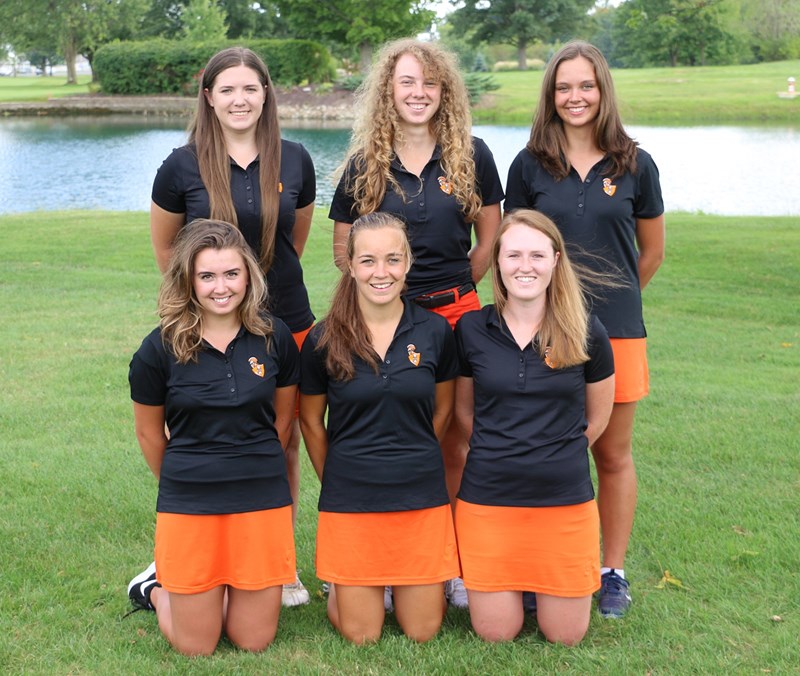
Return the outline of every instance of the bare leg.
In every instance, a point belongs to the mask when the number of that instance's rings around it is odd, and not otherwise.
[[[328,615],[331,622],[344,638],[358,645],[377,642],[380,637],[385,616],[383,598],[384,586],[356,586],[331,584],[329,593],[328,606]]]
[[[439,583],[424,585],[413,585],[393,586],[394,603],[397,620],[406,635],[413,640],[420,642],[428,641],[438,633],[446,611],[446,603],[444,597],[444,583]]]
[[[566,598],[537,593],[537,619],[540,630],[548,641],[571,646],[577,645],[584,637],[589,626],[592,595],[578,598]]]
[[[301,435],[299,425],[299,419],[295,418],[292,424],[292,432],[290,440],[285,450],[285,454],[290,492],[292,500],[292,522],[293,528],[296,528],[299,495],[300,491],[300,473],[299,450]]]
[[[636,402],[615,404],[607,428],[591,449],[593,454],[598,477],[598,504],[601,526],[603,550],[603,565],[612,568],[623,569],[628,545],[633,525],[637,496],[637,478],[632,453],[632,436],[636,406]]]
[[[236,646],[249,651],[261,651],[270,645],[275,638],[281,606],[281,586],[277,585],[260,590],[250,591],[228,588],[228,601],[225,630],[228,637]]]
[[[177,594],[168,592],[162,588],[155,588],[151,594],[151,601],[156,610],[160,629],[172,646],[179,652],[188,656],[209,655],[213,653],[219,641],[222,631],[225,587],[221,586],[205,592],[194,594]]]
[[[501,642],[511,640],[517,636],[522,629],[524,618],[522,606],[522,593],[517,591],[483,592],[468,590],[470,616],[473,629],[482,639],[492,642]]]

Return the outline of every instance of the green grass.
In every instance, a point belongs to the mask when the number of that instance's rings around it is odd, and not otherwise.
[[[0,77],[0,102],[32,102],[45,101],[51,98],[58,98],[66,96],[89,93],[90,88],[91,76],[87,75],[79,75],[77,85],[67,85],[65,76],[32,76]]]
[[[405,640],[391,618],[379,645],[358,649],[342,641],[328,624],[312,563],[317,482],[305,460],[297,541],[298,561],[313,597],[311,605],[283,612],[277,642],[263,655],[242,654],[224,643],[212,658],[190,661],[174,653],[160,635],[153,614],[142,612],[127,617],[126,582],[151,560],[156,487],[135,442],[126,376],[129,358],[155,322],[154,305],[159,278],[152,259],[146,213],[42,212],[0,217],[3,312],[0,327],[0,619],[0,669],[3,673],[60,674],[176,673],[475,674],[560,673],[576,674],[797,673],[800,657],[800,552],[798,496],[800,492],[800,271],[800,230],[797,218],[733,218],[668,213],[668,254],[664,266],[645,293],[653,392],[640,406],[635,438],[641,497],[627,567],[635,600],[628,618],[614,623],[594,617],[585,642],[574,650],[546,645],[530,621],[519,640],[500,646],[483,644],[470,631],[467,614],[450,610],[440,636],[422,647]],[[319,210],[303,263],[316,312],[323,312],[335,275],[330,256],[330,227]],[[683,585],[658,585],[667,571]]]
[[[764,124],[800,125],[800,97],[790,100],[778,98],[777,92],[787,90],[787,77],[800,73],[800,61],[791,61],[735,66],[629,69],[614,69],[613,76],[624,123],[655,125]],[[501,89],[486,96],[473,115],[476,122],[485,123],[529,125],[539,96],[543,71],[499,72],[493,75],[501,85]]]

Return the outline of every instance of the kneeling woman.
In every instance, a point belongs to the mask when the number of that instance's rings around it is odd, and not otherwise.
[[[275,637],[280,609],[282,585],[294,581],[295,567],[290,495],[283,448],[289,440],[299,377],[299,353],[289,330],[279,319],[259,313],[266,296],[264,276],[241,232],[225,222],[196,220],[179,231],[159,295],[160,326],[147,337],[132,359],[129,376],[137,437],[148,466],[159,481],[154,565],[132,581],[128,591],[134,605],[156,611],[161,631],[176,649],[187,656],[213,653],[223,630],[234,644],[246,650],[264,650]]]
[[[445,611],[443,583],[459,574],[456,545],[439,442],[452,415],[457,361],[452,331],[446,320],[401,297],[412,258],[403,223],[393,216],[375,212],[356,219],[347,237],[347,266],[334,292],[328,317],[313,328],[302,348],[300,422],[307,450],[321,482],[316,561],[318,577],[332,582],[327,611],[331,622],[346,639],[359,644],[379,640],[384,620],[384,586],[392,585],[396,617],[405,634],[417,641],[429,640],[438,632]]]
[[[562,236],[551,220],[536,211],[520,210],[505,216],[493,245],[492,264],[495,304],[465,315],[455,328],[461,366],[457,417],[470,433],[470,449],[456,507],[456,526],[463,574],[473,627],[485,640],[498,641],[514,639],[523,626],[522,590],[536,592],[538,626],[549,641],[572,645],[581,641],[589,625],[592,593],[600,587],[599,521],[588,464],[588,449],[607,424],[613,404],[614,366],[609,340],[601,323],[588,313],[579,279],[565,252]]]

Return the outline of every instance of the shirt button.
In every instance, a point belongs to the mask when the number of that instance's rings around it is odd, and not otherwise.
[[[229,378],[233,377],[232,376],[232,374],[228,373],[227,376]]]
[[[231,388],[230,391],[232,393],[234,393],[235,392],[235,388]]]
[[[524,376],[524,375],[521,371],[518,375],[519,378],[523,378]]]
[[[579,208],[583,208],[583,204],[581,203],[579,203],[578,206]]]
[[[246,188],[246,190],[249,190],[247,191],[251,190],[251,186],[249,185],[247,185]]]
[[[383,379],[387,379],[389,377],[385,374],[381,377],[383,377]]]
[[[422,202],[419,202],[419,206],[423,207],[425,206],[425,202],[424,201],[420,201]]]
[[[385,361],[386,364],[390,364],[391,363],[391,359],[389,358],[388,357]]]
[[[247,200],[248,204],[252,204],[253,200],[251,199],[249,199]]]

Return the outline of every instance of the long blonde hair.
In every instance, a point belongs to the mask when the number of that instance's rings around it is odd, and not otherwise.
[[[599,111],[593,127],[595,143],[598,149],[610,157],[609,177],[616,178],[627,172],[636,173],[637,142],[630,138],[625,130],[620,117],[612,77],[607,63],[603,55],[595,46],[583,41],[572,41],[563,46],[548,63],[542,82],[540,99],[534,117],[527,149],[540,160],[546,171],[559,181],[569,174],[570,167],[567,157],[567,144],[562,120],[558,115],[555,105],[555,87],[558,67],[564,62],[580,57],[587,59],[594,67],[596,83],[600,93]]]
[[[211,218],[238,225],[230,184],[231,176],[229,156],[219,120],[206,97],[206,90],[211,91],[219,74],[232,67],[244,66],[254,71],[265,89],[265,102],[256,127],[256,143],[258,152],[261,207],[261,237],[259,259],[265,273],[271,265],[273,256],[280,198],[279,190],[281,157],[281,141],[276,99],[267,67],[261,58],[251,50],[240,47],[232,47],[219,52],[210,59],[203,70],[195,113],[189,128],[189,144],[195,143],[201,178],[209,194]]]
[[[558,259],[552,273],[551,281],[546,291],[546,304],[544,317],[536,337],[537,348],[541,357],[559,368],[565,368],[586,362],[589,358],[588,351],[588,324],[589,314],[583,282],[567,253],[562,235],[553,221],[539,211],[520,209],[505,215],[493,241],[491,259],[494,301],[498,313],[501,317],[508,301],[508,294],[499,270],[499,257],[502,237],[513,225],[523,225],[540,232],[548,238]]]
[[[260,311],[266,299],[267,289],[263,273],[243,235],[236,227],[228,223],[205,219],[197,219],[180,229],[174,243],[173,251],[158,294],[158,308],[162,341],[174,354],[178,362],[182,364],[196,360],[202,344],[203,328],[203,315],[193,287],[195,263],[198,254],[207,249],[233,249],[242,256],[249,278],[244,298],[237,310],[242,325],[252,334],[264,336],[268,347],[273,328],[271,319]]]
[[[412,39],[402,39],[385,44],[356,96],[355,110],[359,111],[345,161],[339,171],[344,172],[348,192],[353,196],[358,216],[379,210],[389,184],[401,197],[404,193],[389,169],[396,145],[404,141],[394,100],[393,78],[397,62],[405,53],[413,56],[421,63],[425,77],[442,85],[440,105],[431,122],[431,130],[442,151],[441,165],[454,189],[454,194],[468,221],[473,222],[481,211],[482,199],[476,188],[476,176],[471,133],[471,117],[468,93],[454,55],[435,44]],[[352,159],[354,163],[352,173],[345,171]]]
[[[358,357],[368,364],[377,372],[380,359],[372,346],[372,336],[366,324],[358,302],[358,292],[356,280],[352,277],[348,266],[343,271],[332,297],[329,312],[325,318],[322,333],[317,346],[317,350],[326,350],[326,368],[335,379],[347,381],[355,376],[353,357]],[[403,250],[406,260],[406,271],[410,268],[413,259],[404,224],[394,216],[380,211],[358,217],[350,229],[346,244],[346,262],[352,264],[355,252],[355,241],[360,233],[369,230],[390,229],[402,234]]]

